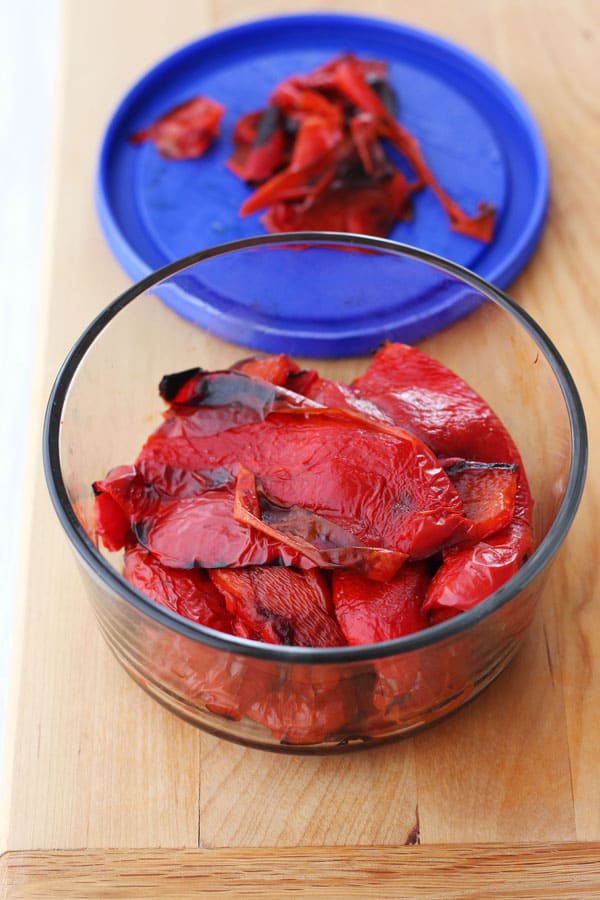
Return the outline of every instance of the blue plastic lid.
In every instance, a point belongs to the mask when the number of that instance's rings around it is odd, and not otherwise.
[[[450,231],[444,211],[428,188],[414,195],[414,220],[396,224],[389,238],[424,249],[467,267],[500,288],[507,286],[530,258],[543,228],[549,192],[548,165],[538,129],[521,98],[495,71],[466,51],[437,37],[397,23],[349,15],[310,14],[260,20],[215,33],[180,50],[149,71],[124,98],[108,126],[101,150],[96,187],[97,208],[108,243],[128,274],[136,281],[168,263],[217,244],[265,233],[258,214],[242,218],[237,212],[251,190],[224,165],[232,150],[231,133],[241,115],[264,107],[272,88],[288,75],[306,73],[344,51],[388,62],[390,80],[400,99],[399,121],[418,139],[427,162],[442,185],[466,212],[474,213],[480,200],[493,203],[497,211],[495,236],[488,245]],[[447,326],[467,311],[460,296],[441,305],[422,296],[415,307],[413,291],[403,298],[393,295],[369,315],[363,308],[355,322],[346,304],[319,322],[317,333],[309,290],[282,327],[271,328],[272,296],[254,290],[250,302],[239,302],[247,282],[233,279],[230,298],[219,291],[200,304],[180,292],[173,303],[168,292],[162,298],[182,315],[223,338],[259,349],[324,356],[366,352],[389,335],[392,321],[395,339],[411,342]],[[129,137],[182,102],[203,94],[225,105],[220,137],[200,159],[171,161],[161,157],[151,143],[134,146]],[[333,340],[328,327],[352,336],[352,341]]]

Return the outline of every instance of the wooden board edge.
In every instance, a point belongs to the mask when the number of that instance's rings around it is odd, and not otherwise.
[[[311,898],[345,897],[414,898],[454,900],[466,897],[489,898],[575,898],[600,896],[600,843],[565,843],[444,845],[404,847],[321,847],[176,850],[63,850],[7,851],[0,859],[0,896],[9,900],[67,898],[184,898],[217,894],[223,897],[250,898],[269,896],[292,898],[305,891]]]

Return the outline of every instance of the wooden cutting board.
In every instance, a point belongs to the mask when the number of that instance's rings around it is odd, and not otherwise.
[[[464,45],[493,65],[521,92],[540,124],[551,162],[553,190],[547,229],[533,260],[510,290],[557,343],[579,386],[589,421],[592,466],[581,510],[548,581],[545,597],[520,653],[507,672],[475,702],[439,726],[393,746],[331,759],[283,757],[241,748],[200,733],[161,709],[128,678],[105,647],[82,591],[73,555],[49,505],[40,463],[40,423],[50,384],[67,350],[92,316],[129,283],[105,245],[94,211],[92,187],[99,142],[112,109],[130,85],[158,59],[203,33],[246,19],[281,12],[322,9],[325,4],[230,0],[105,0],[101,3],[66,0],[55,148],[49,172],[50,193],[45,290],[42,296],[30,441],[16,653],[11,685],[12,715],[8,757],[1,887],[6,897],[186,897],[198,892],[235,896],[295,896],[303,889],[310,897],[600,897],[600,602],[597,525],[600,515],[599,431],[600,199],[599,4],[594,0],[502,0],[412,3],[407,0],[373,0],[368,12],[424,27]],[[326,4],[327,10],[366,11],[358,0]]]

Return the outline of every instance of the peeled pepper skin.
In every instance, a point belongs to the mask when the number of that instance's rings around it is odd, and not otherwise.
[[[313,229],[387,235],[397,220],[408,219],[412,215],[411,194],[428,185],[446,213],[451,230],[488,243],[492,239],[496,213],[489,204],[480,203],[475,215],[467,215],[442,187],[427,164],[417,140],[397,120],[397,98],[387,75],[387,64],[377,60],[362,60],[347,52],[304,75],[292,75],[276,85],[264,110],[241,117],[234,130],[234,151],[227,165],[234,173],[256,188],[239,209],[242,216],[267,207],[262,222],[270,232]],[[392,144],[415,175],[410,183],[387,155],[386,144]]]

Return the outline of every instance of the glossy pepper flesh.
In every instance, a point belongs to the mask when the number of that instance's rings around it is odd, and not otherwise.
[[[286,355],[246,359],[221,372],[207,372],[197,367],[163,377],[159,390],[167,406],[163,422],[148,439],[134,464],[117,467],[95,485],[97,534],[109,551],[126,548],[125,575],[152,599],[201,624],[257,640],[317,646],[381,641],[415,631],[472,607],[516,572],[533,546],[531,523],[532,502],[522,462],[511,436],[484,400],[457,375],[414,348],[391,343],[377,353],[367,371],[349,386],[321,378],[315,370],[302,370]]]

